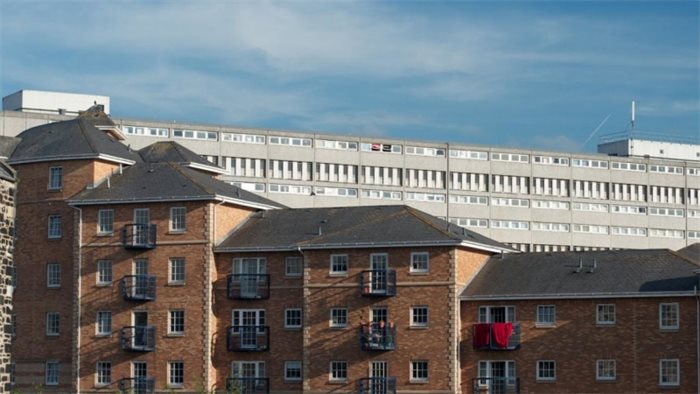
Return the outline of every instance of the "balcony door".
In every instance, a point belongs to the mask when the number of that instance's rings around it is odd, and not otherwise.
[[[379,294],[387,292],[387,285],[388,255],[386,254],[372,254],[370,264],[370,289],[373,294]]]
[[[516,378],[515,361],[479,361],[478,368],[478,378],[486,378],[478,382],[482,385],[488,385],[489,393],[497,394],[514,392],[516,385]]]
[[[258,361],[249,362],[239,361],[234,361],[232,364],[232,369],[231,374],[233,381],[230,387],[233,392],[250,393],[259,393],[266,392],[267,388],[263,379],[265,378],[265,363]]]
[[[133,222],[137,225],[135,227],[134,225],[133,240],[134,245],[144,245],[148,244],[149,236],[150,212],[149,208],[138,208],[134,210],[134,218]]]
[[[255,298],[258,294],[258,281],[264,282],[264,277],[260,276],[266,273],[266,261],[262,258],[242,258],[233,260],[233,274],[239,275],[238,278],[240,285],[240,295],[244,298]]]
[[[148,326],[148,311],[133,311],[132,316],[134,329],[133,344],[133,348],[137,349],[142,348],[148,346],[148,331],[146,327]]]
[[[234,327],[234,332],[240,336],[240,347],[243,349],[256,349],[258,346],[258,334],[264,333],[265,317],[265,310],[248,310],[238,309],[232,311],[232,327]]]
[[[515,323],[515,306],[480,306],[479,309],[479,323]]]
[[[370,364],[369,373],[370,381],[369,394],[386,394],[388,391],[387,382],[388,370],[388,366],[386,361],[371,361]]]
[[[138,259],[133,261],[133,271],[135,276],[132,289],[131,288],[132,296],[137,298],[146,297],[148,294],[148,280],[147,276],[149,271],[147,259]]]

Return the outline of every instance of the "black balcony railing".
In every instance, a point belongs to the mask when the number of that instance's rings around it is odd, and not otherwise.
[[[265,351],[269,350],[269,326],[231,326],[227,328],[227,348],[230,351],[245,352]]]
[[[473,345],[475,350],[517,350],[520,346],[520,341],[521,331],[519,322],[513,323],[478,323],[473,326]]]
[[[130,249],[151,249],[156,247],[156,224],[126,224],[122,230],[122,243],[125,248]]]
[[[387,324],[381,323],[362,324],[359,330],[360,342],[362,350],[377,350],[382,351],[391,350],[395,350],[396,346],[397,333],[396,328],[392,323]]]
[[[511,377],[491,377],[489,378],[476,378],[472,379],[473,394],[519,394],[519,378]]]
[[[396,377],[371,377],[369,378],[363,378],[358,381],[358,394],[396,394]]]
[[[155,391],[155,377],[138,377],[136,378],[124,378],[120,379],[119,384],[119,389],[120,393],[127,394],[153,394]]]
[[[121,339],[121,348],[126,351],[147,352],[153,351],[155,348],[155,326],[128,326],[121,329],[120,337]]]
[[[362,271],[360,278],[360,291],[363,296],[380,296],[378,297],[392,296],[396,295],[396,271],[387,269],[385,270],[370,270]]]
[[[227,293],[229,299],[268,299],[270,291],[270,276],[267,274],[229,274],[227,278]]]
[[[123,277],[120,282],[121,292],[124,299],[134,301],[148,301],[155,300],[156,296],[156,277],[152,275],[129,275]]]
[[[250,394],[252,393],[257,394],[269,394],[269,378],[228,378],[226,382],[226,387],[227,393],[234,394]]]

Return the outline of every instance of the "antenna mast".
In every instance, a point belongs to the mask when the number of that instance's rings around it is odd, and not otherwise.
[[[634,100],[633,99],[631,106],[631,121],[630,123],[631,127],[630,131],[630,135],[631,137],[634,130],[636,113],[636,104]]]

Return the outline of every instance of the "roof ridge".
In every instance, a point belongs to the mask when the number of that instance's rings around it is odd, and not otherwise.
[[[374,223],[378,221],[383,221],[401,214],[401,211],[391,213],[389,216],[382,217],[368,222],[358,222],[355,224],[333,232],[329,233],[325,233],[321,235],[317,235],[308,239],[298,242],[299,245],[303,245],[308,243],[312,243],[330,235],[334,235],[351,231],[359,226],[365,226]],[[345,207],[319,207],[322,209],[334,209],[343,208]]]
[[[680,258],[696,266],[700,266],[700,258],[698,262],[697,262],[682,254],[677,252],[677,251],[669,249],[666,250],[675,256]]]
[[[423,222],[449,238],[455,240],[463,241],[463,239],[458,237],[454,236],[451,232],[444,230],[433,223],[429,221],[417,214],[418,211],[408,205],[404,205],[405,209],[413,216],[419,220]],[[448,221],[448,229],[450,225]]]

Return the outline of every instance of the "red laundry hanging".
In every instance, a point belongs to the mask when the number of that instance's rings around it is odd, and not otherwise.
[[[492,323],[492,332],[494,343],[497,346],[501,348],[506,348],[508,345],[509,339],[513,331],[513,327],[512,323]]]
[[[473,340],[473,344],[475,348],[489,347],[490,337],[490,324],[486,323],[480,323],[474,325]]]

